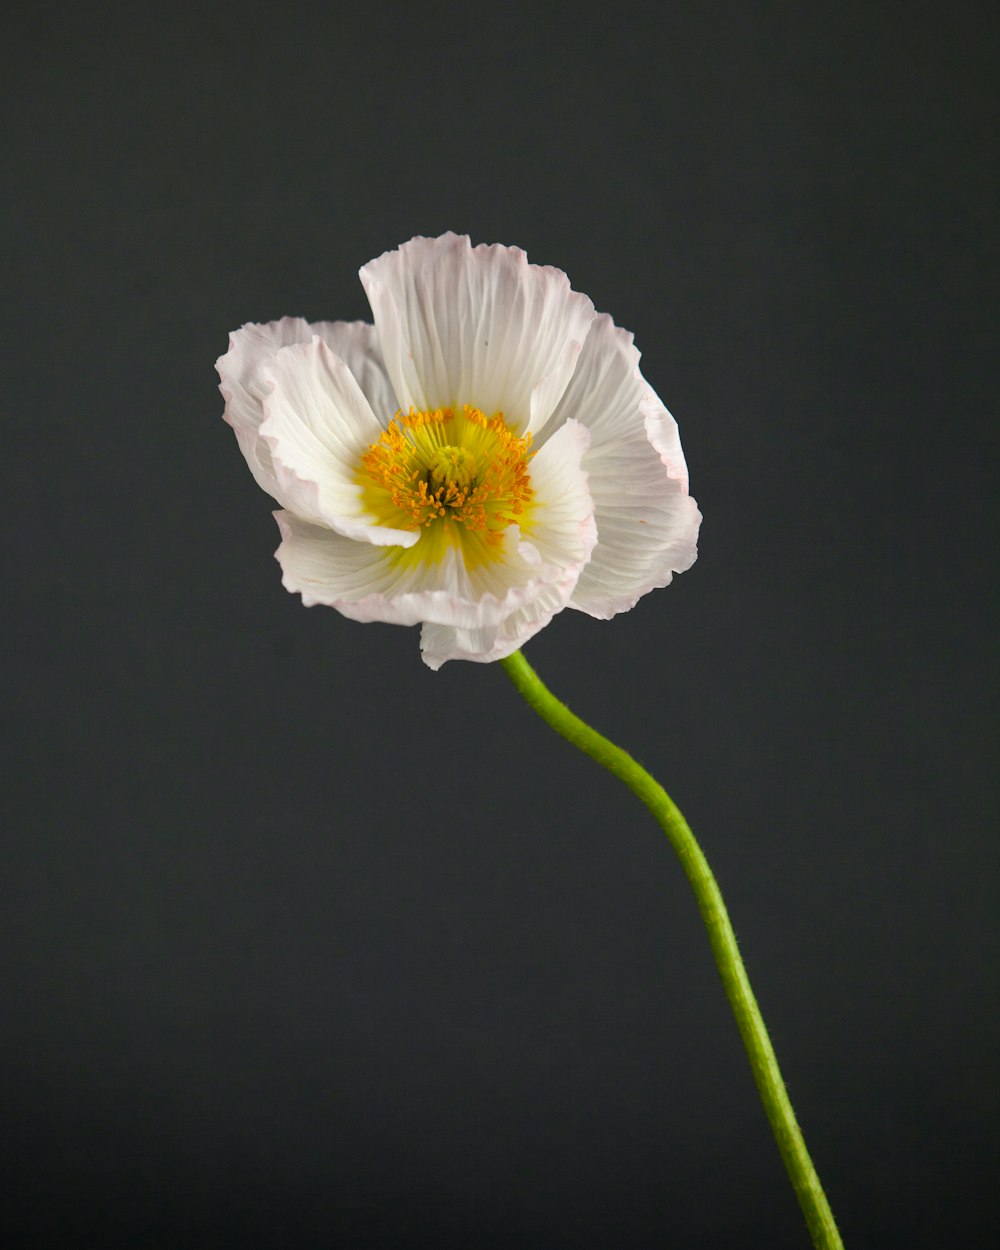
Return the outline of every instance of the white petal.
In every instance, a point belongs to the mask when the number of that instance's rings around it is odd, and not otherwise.
[[[263,418],[263,400],[270,387],[262,373],[282,347],[310,339],[313,330],[303,319],[287,317],[281,320],[265,324],[248,323],[230,335],[229,350],[215,363],[225,404],[224,419],[234,428],[239,445],[258,484],[268,493],[275,497],[277,487],[269,449],[257,433]]]
[[[498,245],[471,247],[468,237],[447,234],[437,239],[417,238],[365,265],[360,274],[371,304],[388,375],[402,406],[424,410],[468,404],[490,415],[501,410],[509,424],[519,432],[541,429],[565,388],[595,313],[589,298],[571,290],[566,274],[556,269],[529,265],[522,250]]]
[[[312,328],[335,354],[342,359],[358,383],[383,429],[398,409],[399,405],[385,369],[374,324],[358,322],[324,322],[315,324]]]
[[[258,432],[270,449],[278,501],[303,519],[328,526],[345,535],[380,545],[410,546],[417,541],[417,533],[374,525],[362,505],[362,489],[355,480],[363,454],[381,435],[382,429],[352,372],[318,335],[309,341],[280,349],[263,373],[273,387],[264,400],[265,418]]]
[[[301,318],[288,317],[265,325],[250,323],[230,335],[229,349],[217,362],[221,391],[226,402],[224,418],[234,428],[238,442],[256,481],[268,493],[275,497],[278,489],[269,447],[258,433],[264,417],[263,403],[272,386],[264,374],[282,347],[307,342],[317,335],[347,364],[382,424],[386,424],[398,406],[382,362],[374,326],[360,322],[322,322],[310,324]]]
[[[549,623],[555,614],[564,608],[576,577],[568,570],[566,580],[553,583],[534,601],[513,613],[498,625],[472,629],[425,623],[421,632],[421,653],[425,663],[436,671],[448,660],[459,659],[487,663],[501,659],[513,653]]]
[[[594,505],[599,540],[575,590],[570,605],[601,619],[631,608],[649,590],[669,584],[673,574],[689,568],[695,559],[700,513],[687,492],[687,472],[676,424],[639,371],[639,355],[629,334],[615,327],[610,317],[602,315],[596,319],[575,372],[549,424],[538,439],[542,443],[563,420],[577,418],[591,431],[591,445],[583,460]]]
[[[535,497],[528,540],[540,556],[554,571],[542,590],[495,625],[476,629],[425,623],[420,639],[423,659],[434,670],[451,658],[491,662],[511,654],[541,629],[568,604],[597,540],[592,504],[581,464],[590,440],[585,427],[570,419],[548,441],[531,461],[531,481]]]
[[[290,591],[301,593],[304,605],[326,604],[357,621],[378,621],[406,625],[428,622],[474,630],[499,624],[532,599],[542,596],[561,576],[562,570],[516,560],[517,527],[510,527],[511,545],[515,549],[509,582],[496,578],[498,595],[473,589],[463,563],[456,553],[432,566],[397,561],[392,550],[349,538],[285,511],[275,513],[283,540],[275,555],[283,570],[283,585]]]
[[[410,599],[423,589],[418,569],[402,569],[393,562],[386,548],[348,538],[324,526],[313,525],[288,511],[274,513],[283,539],[275,556],[283,570],[283,584],[289,591],[301,593],[304,605],[328,604],[356,620],[380,620],[409,625],[424,619]]]
[[[584,563],[589,559],[597,538],[593,504],[585,468],[591,442],[590,433],[582,423],[571,419],[565,422],[533,456],[530,462],[530,476],[533,496],[530,520],[525,526],[525,534],[536,547],[544,560],[561,565]]]

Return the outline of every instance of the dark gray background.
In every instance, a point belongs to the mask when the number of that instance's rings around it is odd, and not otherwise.
[[[988,460],[995,438],[995,5],[827,4],[344,6],[194,5],[8,12],[3,80],[10,93],[3,315],[8,706],[16,728],[2,874],[3,1209],[7,1245],[178,1247],[746,1248],[806,1245],[686,884],[660,833],[628,793],[532,719],[498,668],[452,663],[436,676],[420,664],[416,631],[348,622],[281,590],[270,502],[254,485],[221,414],[212,364],[245,320],[367,317],[358,265],[415,234],[457,229],[555,265],[638,338],[647,375],[679,420],[704,525],[698,565],[614,623],[563,613],[526,651],[557,692],[656,771],[691,819],[720,878],[805,1131],[850,1248],[986,1246],[996,1233],[996,821],[989,788]]]

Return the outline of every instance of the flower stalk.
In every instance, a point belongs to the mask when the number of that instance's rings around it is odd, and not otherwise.
[[[667,836],[692,887],[768,1120],[816,1250],[843,1250],[842,1240],[794,1113],[761,1012],[751,987],[719,886],[685,818],[660,784],[625,751],[607,739],[573,713],[547,689],[519,650],[499,662],[528,705],[560,735],[623,781],[649,809]]]

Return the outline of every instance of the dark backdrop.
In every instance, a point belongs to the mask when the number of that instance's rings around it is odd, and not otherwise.
[[[986,1246],[996,1233],[996,833],[988,776],[988,455],[994,442],[995,112],[989,86],[998,24],[991,4],[358,5],[22,6],[7,18],[4,82],[10,93],[3,315],[8,708],[16,728],[2,878],[4,1244],[26,1246],[468,1248],[804,1247],[807,1240],[762,1115],[687,886],[660,833],[629,794],[534,721],[496,666],[422,667],[415,630],[352,623],[281,590],[271,514],[223,422],[212,363],[244,320],[367,317],[358,265],[415,234],[453,229],[524,247],[636,332],[647,375],[678,418],[704,523],[696,567],[610,624],[565,612],[527,650],[552,687],[661,775],[701,835],[724,890],[807,1137],[850,1248]]]

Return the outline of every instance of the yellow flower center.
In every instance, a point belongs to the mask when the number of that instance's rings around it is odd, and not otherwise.
[[[507,425],[501,412],[487,418],[481,411],[466,405],[458,415],[451,409],[398,412],[380,438],[363,454],[356,480],[362,489],[362,503],[379,524],[399,529],[423,531],[414,547],[395,549],[399,560],[409,563],[432,563],[442,559],[449,548],[458,547],[470,569],[498,556],[504,530],[515,521],[524,526],[529,516],[532,492],[528,470],[530,436],[518,437]]]
[[[428,483],[432,491],[445,496],[469,491],[474,484],[478,467],[476,460],[472,453],[464,447],[460,446],[445,445],[435,452],[430,459],[428,474]]]

